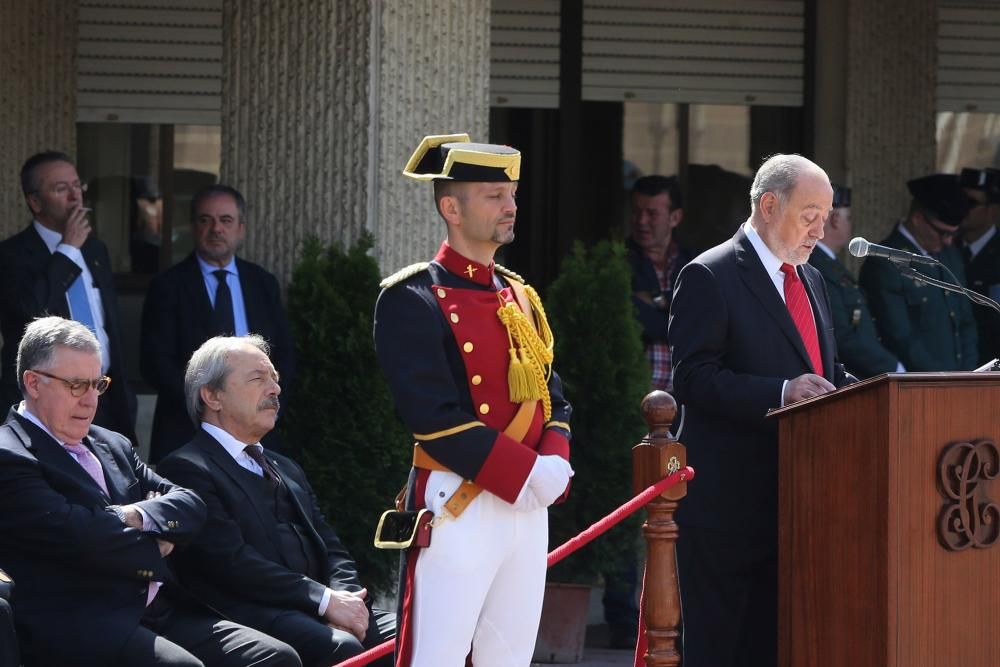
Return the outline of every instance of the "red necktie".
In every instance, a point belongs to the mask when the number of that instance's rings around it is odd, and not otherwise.
[[[794,267],[784,262],[780,269],[784,274],[784,290],[786,306],[801,337],[815,373],[822,376],[824,372],[816,327],[807,295]]]

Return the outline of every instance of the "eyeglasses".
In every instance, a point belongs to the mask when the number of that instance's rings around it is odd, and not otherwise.
[[[937,224],[928,217],[925,220],[927,224],[942,240],[946,240],[955,238],[959,232],[958,228],[942,227]]]
[[[100,396],[107,391],[111,383],[111,378],[104,376],[94,379],[66,379],[41,371],[30,369],[35,374],[63,382],[69,389],[72,396],[77,397],[82,397],[92,386]]]
[[[48,192],[52,193],[58,196],[65,196],[72,190],[82,194],[88,192],[88,184],[77,181],[73,183],[63,182],[56,183],[55,185],[48,189]],[[37,190],[28,194],[37,194],[41,191]]]

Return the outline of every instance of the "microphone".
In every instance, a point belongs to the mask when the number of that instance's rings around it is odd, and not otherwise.
[[[937,261],[930,257],[872,243],[861,237],[856,237],[849,242],[849,253],[857,258],[870,257],[878,257],[887,259],[896,263],[908,264],[916,263],[936,265]]]

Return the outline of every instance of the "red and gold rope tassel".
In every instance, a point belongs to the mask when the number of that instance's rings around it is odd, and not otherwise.
[[[507,330],[510,346],[509,350],[510,360],[508,372],[509,397],[512,402],[521,403],[531,400],[542,400],[545,421],[551,420],[551,400],[547,385],[552,369],[554,340],[540,299],[536,291],[529,285],[523,286],[537,323],[537,328],[515,302],[503,303],[496,314]]]

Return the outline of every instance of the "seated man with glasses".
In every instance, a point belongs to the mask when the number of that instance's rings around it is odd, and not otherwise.
[[[892,262],[880,258],[868,258],[861,269],[859,281],[865,290],[882,342],[909,371],[948,371],[971,370],[979,365],[976,324],[970,303],[966,297],[904,277]],[[971,202],[954,174],[935,174],[908,181],[908,186],[912,199],[908,214],[880,244],[935,258],[946,266],[964,286],[966,279],[961,255],[953,244],[961,223],[971,207]],[[934,279],[953,282],[947,272],[938,266],[922,265],[916,269]]]
[[[101,373],[100,343],[89,329],[77,322],[52,316],[29,323],[18,346],[17,369],[24,401],[14,407],[0,429],[0,564],[17,584],[12,606],[21,644],[33,665],[230,665],[302,665],[290,647],[266,635],[231,622],[175,597],[175,575],[165,558],[176,546],[190,542],[206,521],[206,504],[192,491],[182,488],[155,474],[140,461],[130,443],[120,434],[92,425],[99,399],[113,383]]]
[[[4,344],[0,353],[0,397],[8,404],[21,400],[18,385],[20,381],[15,372],[15,356],[24,327],[35,318],[44,315],[57,315],[78,321],[93,331],[101,344],[101,372],[114,378],[109,394],[101,401],[94,419],[96,424],[123,434],[136,444],[134,428],[137,399],[127,384],[118,305],[113,280],[112,266],[107,247],[94,235],[84,197],[87,190],[69,156],[49,150],[30,157],[22,167],[20,175],[22,190],[33,221],[26,228],[0,243],[0,330]]]

